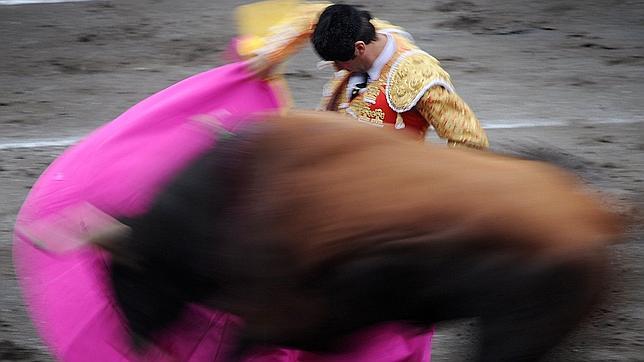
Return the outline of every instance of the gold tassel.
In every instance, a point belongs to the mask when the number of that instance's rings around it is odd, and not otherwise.
[[[403,129],[406,127],[403,119],[401,114],[399,113],[397,113],[397,116],[395,125],[395,129]]]

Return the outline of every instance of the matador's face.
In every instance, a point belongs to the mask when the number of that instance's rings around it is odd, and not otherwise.
[[[367,72],[371,65],[366,55],[367,45],[362,41],[355,42],[354,57],[348,60],[338,61],[339,60],[334,61],[335,65],[338,70],[346,70],[350,72]]]

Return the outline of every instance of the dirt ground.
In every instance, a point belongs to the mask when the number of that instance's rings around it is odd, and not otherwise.
[[[613,247],[616,282],[610,287],[608,300],[550,359],[554,361],[644,361],[644,242],[641,212],[644,180],[644,1],[619,0],[473,0],[469,1],[375,0],[361,2],[375,15],[407,28],[423,48],[438,58],[452,76],[458,92],[469,103],[487,128],[493,146],[498,149],[527,144],[548,146],[567,156],[572,167],[586,180],[622,201],[622,212],[636,216],[625,242]],[[243,2],[227,0],[123,0],[16,6],[0,6],[0,204],[0,361],[51,361],[25,313],[11,263],[11,233],[17,211],[36,178],[64,148],[27,146],[26,142],[59,140],[79,137],[110,120],[141,99],[177,81],[222,63],[220,54],[235,31],[233,9]],[[287,74],[298,107],[309,108],[315,106],[329,72],[316,70],[316,55],[308,48],[290,62]],[[464,321],[438,326],[433,352],[435,362],[471,360],[474,322]]]

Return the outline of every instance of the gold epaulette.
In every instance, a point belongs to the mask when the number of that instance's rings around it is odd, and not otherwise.
[[[387,21],[378,18],[374,18],[370,20],[376,31],[386,33],[395,34],[403,38],[408,42],[412,44],[415,42],[411,34],[407,32],[404,28],[394,25]]]
[[[450,76],[446,71],[442,69],[438,61],[434,57],[419,49],[412,49],[401,54],[392,66],[387,77],[386,94],[387,101],[390,107],[395,111],[399,113],[408,111],[415,106],[428,89],[434,86],[441,86],[451,92],[453,92],[453,86],[450,81]]]

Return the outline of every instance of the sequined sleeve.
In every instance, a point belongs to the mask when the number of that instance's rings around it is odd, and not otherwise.
[[[465,146],[478,149],[486,149],[489,145],[487,137],[478,120],[468,105],[455,93],[438,86],[430,88],[415,106],[419,112],[435,130],[438,136],[447,140],[449,146]]]

